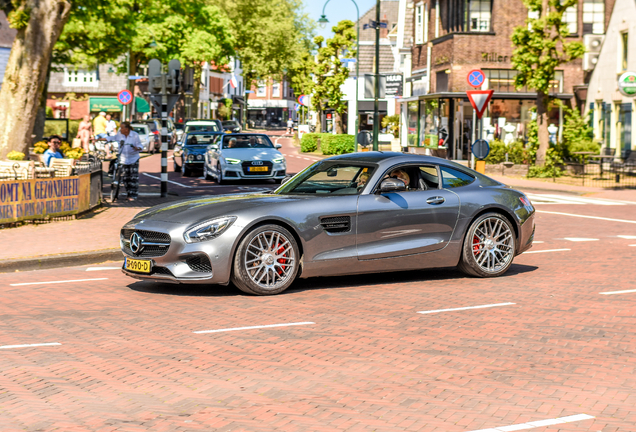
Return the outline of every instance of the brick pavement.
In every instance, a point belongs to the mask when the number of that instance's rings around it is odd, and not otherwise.
[[[0,275],[0,345],[59,342],[62,346],[3,350],[0,359],[0,423],[3,431],[341,431],[401,431],[464,432],[586,413],[596,419],[534,429],[541,432],[568,431],[636,431],[636,342],[636,294],[601,296],[598,292],[636,288],[631,272],[636,253],[635,241],[616,237],[636,234],[636,225],[538,214],[536,250],[568,247],[570,252],[523,254],[506,276],[489,280],[468,278],[451,269],[298,281],[293,289],[277,297],[248,297],[232,287],[180,286],[136,282],[115,271],[86,272],[81,268]],[[312,320],[314,325],[204,334],[192,331]],[[423,315],[416,311],[498,303],[516,303],[505,307]],[[105,277],[105,281],[11,287],[9,283]],[[627,207],[584,207],[594,215],[628,217]],[[596,237],[596,242],[567,242],[564,237]],[[561,211],[568,206],[550,206]]]

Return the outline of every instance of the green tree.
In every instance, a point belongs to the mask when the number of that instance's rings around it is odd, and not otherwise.
[[[563,20],[563,14],[567,8],[578,4],[578,0],[522,0],[528,9],[536,14],[537,18],[529,18],[524,26],[516,27],[511,38],[515,48],[512,58],[512,67],[518,71],[514,84],[519,88],[526,86],[537,91],[537,117],[539,146],[537,150],[536,165],[543,166],[546,162],[546,155],[549,147],[548,116],[548,108],[550,101],[550,93],[556,70],[560,65],[581,57],[584,52],[584,46],[579,42],[566,42],[566,38],[569,34],[568,26]]]

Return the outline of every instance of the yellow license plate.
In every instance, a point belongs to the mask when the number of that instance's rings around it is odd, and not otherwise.
[[[266,171],[264,172],[268,171],[268,167],[264,167],[264,166],[262,167],[249,167],[248,170],[251,171],[260,171],[258,172]]]
[[[142,260],[136,259],[126,258],[124,268],[130,271],[142,273],[150,273],[152,268],[152,262],[149,260]]]

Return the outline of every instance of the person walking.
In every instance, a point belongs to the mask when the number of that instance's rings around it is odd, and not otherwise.
[[[293,132],[293,125],[294,123],[292,119],[290,117],[287,122],[287,129],[286,133],[291,135]]]
[[[90,146],[90,141],[93,135],[92,125],[90,119],[90,115],[85,115],[79,125],[78,128],[77,138],[80,138],[81,146],[84,151],[84,153],[88,153],[90,151],[89,144]]]
[[[138,197],[139,181],[139,165],[140,153],[143,149],[138,133],[132,130],[130,122],[125,121],[120,124],[120,131],[112,139],[120,143],[120,161],[123,172],[123,182],[127,195],[129,201],[135,201]]]
[[[106,128],[108,122],[106,118],[106,113],[102,111],[95,118],[93,121],[93,128],[95,136],[95,139],[107,138]]]

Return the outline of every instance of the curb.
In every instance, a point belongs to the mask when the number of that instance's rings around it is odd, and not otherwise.
[[[10,260],[0,261],[0,273],[38,270],[62,267],[79,266],[104,262],[109,261],[117,261],[122,260],[123,255],[120,249],[109,249],[96,251],[43,256]]]

